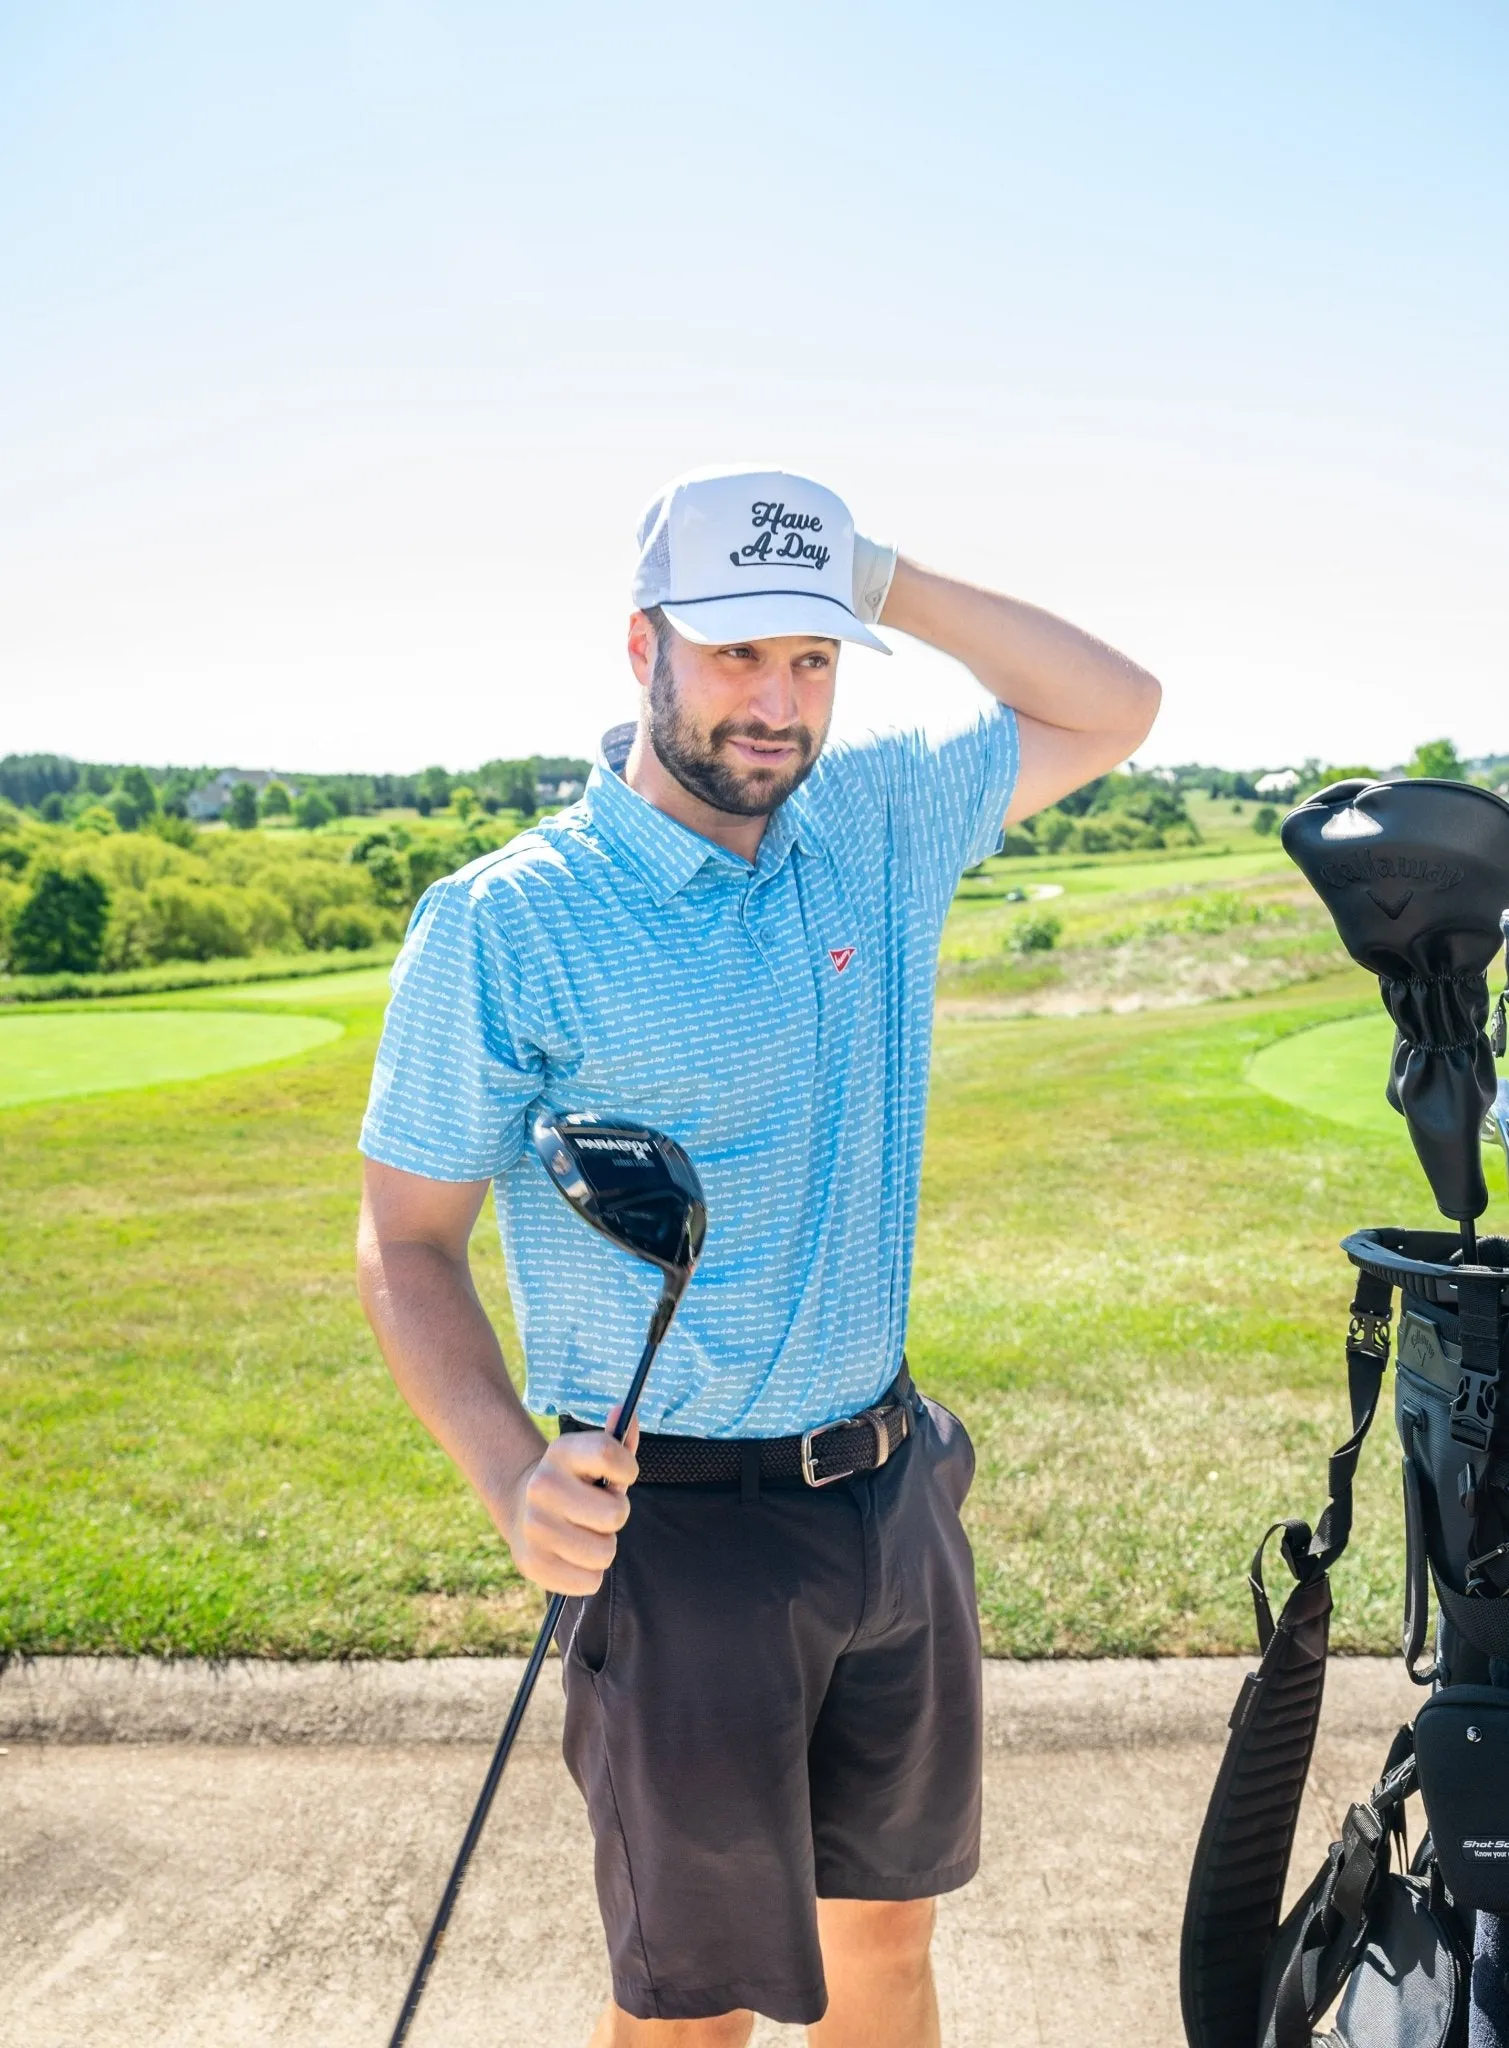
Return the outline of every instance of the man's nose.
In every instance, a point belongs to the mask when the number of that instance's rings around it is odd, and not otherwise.
[[[764,664],[756,681],[756,687],[749,704],[749,714],[769,726],[779,728],[795,723],[798,717],[798,702],[795,666],[789,661],[777,660]]]

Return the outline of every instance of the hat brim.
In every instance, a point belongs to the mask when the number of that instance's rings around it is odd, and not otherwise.
[[[684,604],[665,603],[660,610],[682,637],[698,645],[717,645],[787,636],[817,637],[847,641],[889,655],[893,650],[840,602],[810,591],[743,592]]]

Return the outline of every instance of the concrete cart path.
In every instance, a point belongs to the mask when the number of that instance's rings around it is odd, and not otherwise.
[[[383,2042],[487,1760],[474,1718],[491,1730],[512,1687],[508,1663],[320,1669],[109,1666],[57,1661],[0,1672],[0,2043],[5,2048],[367,2048]],[[937,1951],[949,2048],[1079,2048],[1090,2038],[1129,2048],[1171,2048],[1180,2041],[1175,1956],[1185,1874],[1245,1660],[989,1667],[985,1861],[978,1881],[943,1903]],[[559,1720],[557,1687],[547,1675],[530,1738],[515,1757],[415,2032],[416,2048],[581,2048],[607,1989],[591,1888],[591,1844],[578,1798],[552,1748]],[[1419,1701],[1396,1663],[1337,1659],[1293,1879],[1309,1877],[1349,1802],[1370,1786],[1393,1728]],[[761,2024],[760,2048],[795,2048],[801,2032]],[[444,1739],[416,1740],[415,1720]]]

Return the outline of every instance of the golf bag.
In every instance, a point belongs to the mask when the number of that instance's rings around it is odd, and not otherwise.
[[[1507,987],[1489,1044],[1487,969],[1498,947],[1509,886],[1509,803],[1472,786],[1426,781],[1334,784],[1285,819],[1283,844],[1328,905],[1351,955],[1377,975],[1396,1033],[1386,1095],[1403,1114],[1439,1207],[1459,1232],[1367,1228],[1343,1240],[1357,1279],[1345,1349],[1352,1430],[1328,1461],[1328,1503],[1314,1527],[1297,1518],[1272,1525],[1249,1571],[1262,1661],[1243,1683],[1192,1869],[1181,1944],[1181,2006],[1191,2048],[1509,2048],[1509,1395],[1499,1404],[1499,1380],[1509,1369],[1509,1239],[1476,1237],[1474,1223],[1488,1203],[1479,1142],[1497,1101],[1492,1051],[1502,1052]],[[1430,1693],[1413,1723],[1398,1730],[1370,1795],[1349,1808],[1339,1841],[1285,1918],[1280,1909],[1322,1702],[1331,1606],[1329,1572],[1351,1537],[1353,1477],[1382,1397],[1398,1307],[1394,1413],[1401,1448],[1406,1570],[1401,1648],[1410,1676]],[[1263,1572],[1273,1535],[1295,1585],[1275,1620]],[[1428,1830],[1412,1859],[1405,1854],[1404,1801],[1418,1790]],[[1313,2031],[1334,2003],[1332,2033]],[[1428,1645],[1431,1590],[1439,1618]]]

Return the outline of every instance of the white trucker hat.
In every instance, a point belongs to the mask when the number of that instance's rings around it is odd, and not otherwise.
[[[661,608],[678,633],[694,643],[712,645],[786,635],[808,635],[842,639],[889,653],[887,644],[858,619],[853,609],[854,523],[846,506],[834,493],[805,477],[777,470],[717,470],[693,471],[668,483],[646,509],[636,533],[641,552],[631,592],[636,609]]]

